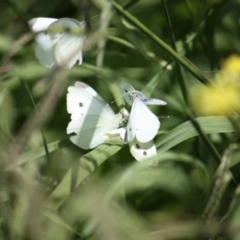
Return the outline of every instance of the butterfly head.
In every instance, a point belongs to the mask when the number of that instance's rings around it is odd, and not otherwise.
[[[121,88],[122,95],[127,103],[130,105],[132,105],[135,99],[137,98],[142,101],[144,99],[145,99],[144,93],[143,95],[140,91],[135,90],[130,84],[123,84],[119,87]]]

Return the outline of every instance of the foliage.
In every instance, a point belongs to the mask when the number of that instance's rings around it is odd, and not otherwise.
[[[3,0],[1,4],[0,47],[1,62],[0,71],[0,155],[1,162],[0,195],[0,239],[186,239],[240,239],[239,164],[239,135],[240,131],[239,118],[239,66],[240,36],[239,19],[240,2],[236,0],[184,0],[180,1],[168,0],[119,0],[27,1]],[[92,150],[86,151],[74,146],[68,139],[66,128],[70,118],[66,110],[66,97],[67,87],[80,80],[92,86],[111,106],[117,112],[124,102],[118,87],[121,82],[129,83],[146,95],[165,100],[168,104],[162,107],[156,106],[150,108],[160,117],[161,127],[155,140],[158,156],[140,163],[134,160],[129,152],[129,148],[117,137],[112,138],[103,144]],[[60,18],[67,17],[86,21],[86,40],[83,47],[83,63],[68,70],[57,67],[50,69],[45,68],[39,64],[34,55],[36,44],[28,26],[29,19],[40,17]]]

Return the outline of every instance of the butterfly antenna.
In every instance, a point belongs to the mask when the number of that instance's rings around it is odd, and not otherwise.
[[[110,103],[113,103],[117,101],[119,99],[123,98],[123,96],[124,96],[129,93],[127,91],[126,93],[122,95]],[[117,85],[119,88],[121,87],[117,84]],[[112,81],[113,83],[113,80]]]
[[[113,103],[117,101],[119,99],[124,97],[122,96],[124,96],[130,93],[133,93],[138,92],[136,90],[134,91],[129,91],[123,94],[118,98],[116,99],[112,102],[110,103]]]
[[[116,99],[115,100],[110,103],[113,103],[117,101],[117,100],[122,98],[124,96],[122,95]]]

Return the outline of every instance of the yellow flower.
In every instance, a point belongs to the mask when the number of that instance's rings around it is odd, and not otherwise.
[[[230,83],[236,85],[238,88],[240,85],[240,56],[235,54],[233,54],[224,61],[223,61],[221,65],[222,65],[221,72],[219,73],[218,82],[222,81],[222,83]]]
[[[221,71],[229,73],[233,73],[238,74],[240,75],[240,56],[236,54],[233,54],[224,61],[222,62]]]
[[[222,63],[222,68],[220,72],[216,75],[214,81],[212,81],[214,85],[208,85],[204,88],[198,88],[193,91],[192,104],[194,109],[198,112],[205,115],[215,115],[224,114],[226,115],[231,114],[235,111],[239,111],[240,109],[240,55],[232,55]]]
[[[236,88],[229,85],[223,89],[218,86],[211,86],[207,88],[198,89],[193,98],[192,101],[194,109],[200,113],[206,115],[211,115],[215,114],[219,115],[226,114],[226,115],[231,113],[235,106],[239,101],[239,92]]]

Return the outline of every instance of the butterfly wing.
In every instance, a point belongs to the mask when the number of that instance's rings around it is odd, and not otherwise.
[[[42,31],[46,31],[50,25],[58,20],[58,19],[53,18],[37,17],[39,18],[34,18],[29,21],[28,23],[30,28],[32,32],[37,33]]]
[[[38,17],[40,18],[35,18],[30,20],[28,23],[30,28],[33,33],[36,33],[35,38],[36,41],[38,45],[37,46],[35,50],[35,55],[39,62],[44,66],[49,68],[53,66],[55,62],[55,60],[52,53],[52,48],[58,39],[49,34],[48,35],[47,29],[48,31],[49,26],[58,21],[59,20],[54,18],[50,18]]]
[[[73,143],[84,149],[90,149],[95,147],[103,142],[103,135],[107,132],[112,130],[118,128],[120,120],[119,115],[115,115],[111,108],[91,87],[84,83],[80,82],[76,82],[74,87],[69,87],[67,97],[67,109],[71,116],[71,121],[67,128],[67,134],[73,133],[77,134],[70,138]]]
[[[83,22],[81,23],[73,19],[69,18],[62,18],[52,25],[51,27],[63,27],[70,30],[70,32],[64,32],[60,38],[58,40],[55,45],[53,50],[55,59],[58,64],[70,68],[78,61],[78,65],[82,64],[82,47],[84,42],[85,36],[83,36],[71,33],[71,31],[79,30],[80,31],[84,30],[84,24]]]
[[[137,98],[147,105],[165,105],[168,104],[164,101],[160,99],[150,98],[146,98],[144,94],[139,91],[135,90],[130,84],[125,83],[120,86],[120,87],[122,94],[126,102],[130,105],[132,105],[135,98]]]
[[[117,129],[119,122],[118,124],[118,119],[114,117],[116,116],[95,115],[87,115],[86,117],[82,118],[74,118],[69,124],[67,128],[67,132],[68,134],[73,133],[77,134],[75,135],[70,137],[70,139],[73,143],[81,148],[86,149],[91,149],[96,147],[104,141],[104,136],[107,132],[112,130],[116,127]]]
[[[122,84],[120,86],[121,92],[124,98],[127,103],[127,104],[131,106],[133,103],[134,97],[134,93],[136,90],[132,87],[133,86],[127,83]]]
[[[70,35],[68,34],[63,34],[61,38],[59,39],[55,45],[53,50],[55,59],[58,64],[67,68],[71,68],[72,66],[78,62],[79,66],[82,62],[82,48],[84,40],[84,37]]]
[[[35,39],[42,49],[47,50],[51,50],[51,49],[58,39],[57,38],[50,35],[47,31],[50,25],[51,25],[58,21],[58,19],[52,18],[48,18],[38,17],[40,18],[35,18],[30,20],[28,23],[30,28],[33,33],[36,33]]]
[[[164,101],[160,99],[150,98],[146,98],[142,99],[143,103],[145,103],[147,105],[164,105],[168,104]]]
[[[35,50],[35,55],[39,62],[44,66],[48,68],[50,68],[55,64],[55,60],[54,58],[51,50],[47,50],[43,48],[39,45],[38,45]]]
[[[68,88],[67,101],[67,107],[68,113],[72,114],[72,119],[79,116],[84,118],[87,115],[106,115],[115,116],[115,114],[111,108],[101,96],[93,89],[88,85],[82,82],[77,82],[76,81],[75,86],[71,86]]]
[[[127,131],[126,136],[127,142],[132,142],[135,136],[139,142],[143,142],[142,143],[151,141],[155,136],[157,133],[160,126],[160,123],[158,119],[142,101],[135,97],[130,114],[129,120],[127,126]]]
[[[134,158],[138,161],[143,161],[147,159],[157,155],[156,147],[153,141],[151,141],[144,143],[138,142],[135,138],[133,141],[129,143],[130,151]]]

